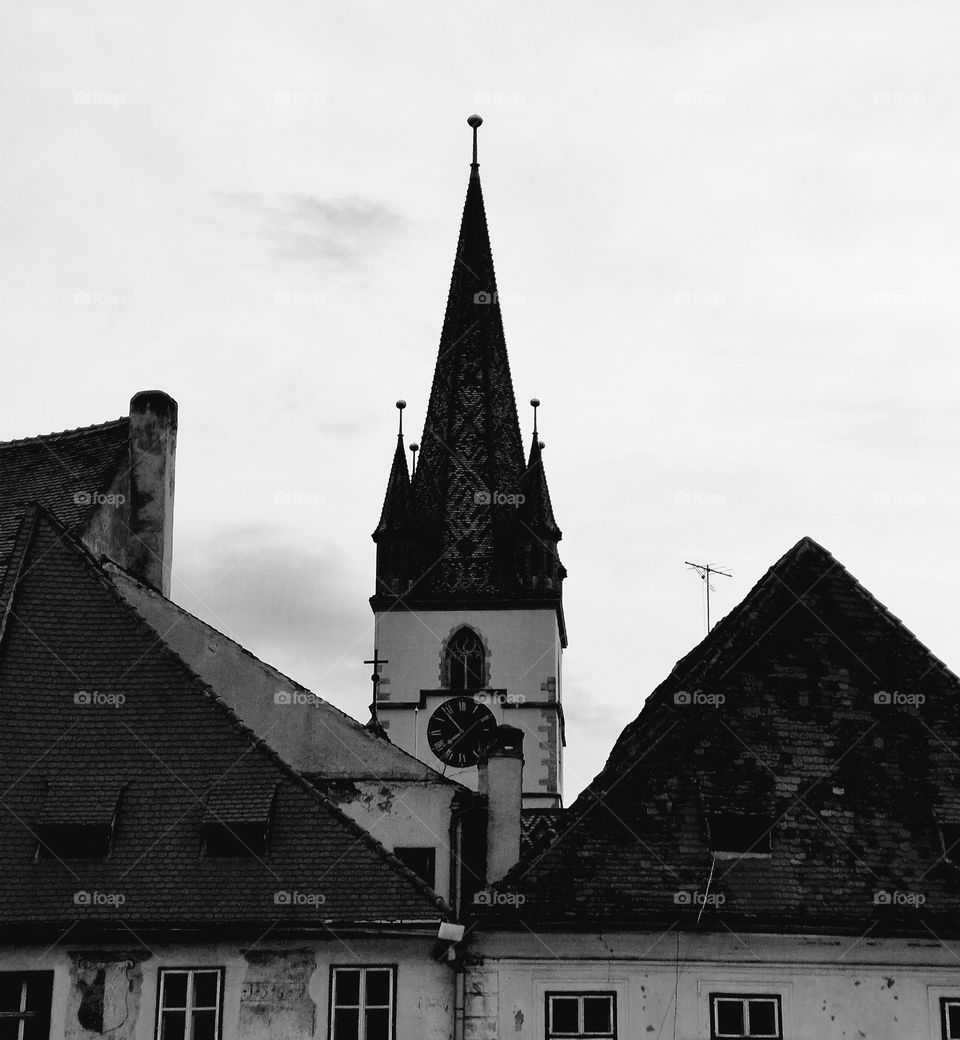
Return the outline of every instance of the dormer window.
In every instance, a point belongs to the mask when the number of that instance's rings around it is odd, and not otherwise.
[[[75,859],[105,859],[109,852],[116,822],[122,788],[120,783],[99,783],[93,789],[80,779],[70,776],[58,776],[48,782],[45,800],[38,822],[38,859],[70,860]]]
[[[202,832],[203,844],[202,855],[204,859],[237,858],[260,858],[267,854],[271,810],[277,783],[275,778],[260,784],[248,778],[240,778],[219,781],[206,796]]]
[[[486,650],[480,637],[472,628],[465,626],[459,629],[451,636],[446,645],[443,662],[445,689],[462,691],[481,690],[486,686],[488,679],[486,672]]]
[[[770,833],[772,829],[773,821],[768,815],[727,812],[711,812],[707,816],[709,847],[720,859],[726,856],[739,858],[754,855],[769,855],[771,851]]]

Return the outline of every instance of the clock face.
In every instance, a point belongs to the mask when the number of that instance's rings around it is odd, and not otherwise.
[[[496,730],[496,720],[488,708],[469,697],[451,698],[441,704],[431,715],[427,728],[429,746],[438,759],[447,764],[461,767],[477,765],[484,741]]]

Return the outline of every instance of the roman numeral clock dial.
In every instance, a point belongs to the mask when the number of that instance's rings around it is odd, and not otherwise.
[[[496,719],[487,707],[468,697],[460,697],[446,700],[433,712],[428,723],[427,732],[429,746],[436,757],[446,764],[461,767],[477,765],[484,743],[496,729]]]

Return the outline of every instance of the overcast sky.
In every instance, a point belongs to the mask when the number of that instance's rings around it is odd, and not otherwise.
[[[134,391],[161,387],[180,401],[174,598],[362,720],[368,712],[375,527],[394,446],[397,397],[407,399],[406,425],[417,436],[427,401],[468,172],[471,112],[479,111],[481,171],[524,441],[530,441],[529,397],[540,396],[545,458],[567,569],[565,686],[567,803],[600,768],[616,736],[672,665],[704,635],[703,587],[683,560],[707,561],[734,574],[716,579],[715,616],[725,613],[804,534],[819,540],[949,665],[960,668],[958,637],[958,186],[960,179],[960,5],[934,2],[514,3],[370,2],[33,2],[0,7],[0,280],[4,333],[2,439],[90,424],[123,414]]]

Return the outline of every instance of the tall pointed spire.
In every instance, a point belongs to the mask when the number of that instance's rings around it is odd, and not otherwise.
[[[517,488],[523,469],[523,455],[476,154],[476,132],[483,120],[473,115],[468,121],[474,132],[474,151],[439,350],[413,490],[417,520],[424,528],[428,564],[434,564],[430,583],[452,595],[497,595],[512,591],[509,529],[515,521]]]
[[[388,597],[401,595],[405,607],[436,607],[460,604],[549,606],[556,609],[562,626],[561,585],[564,572],[555,553],[560,534],[551,510],[538,447],[529,467],[525,463],[479,173],[476,136],[483,119],[473,115],[467,120],[473,132],[473,154],[435,371],[417,463],[405,498],[406,464],[398,447],[381,522],[374,537],[378,544],[378,583],[374,609],[393,609]],[[409,503],[409,524],[401,523],[405,501]]]

